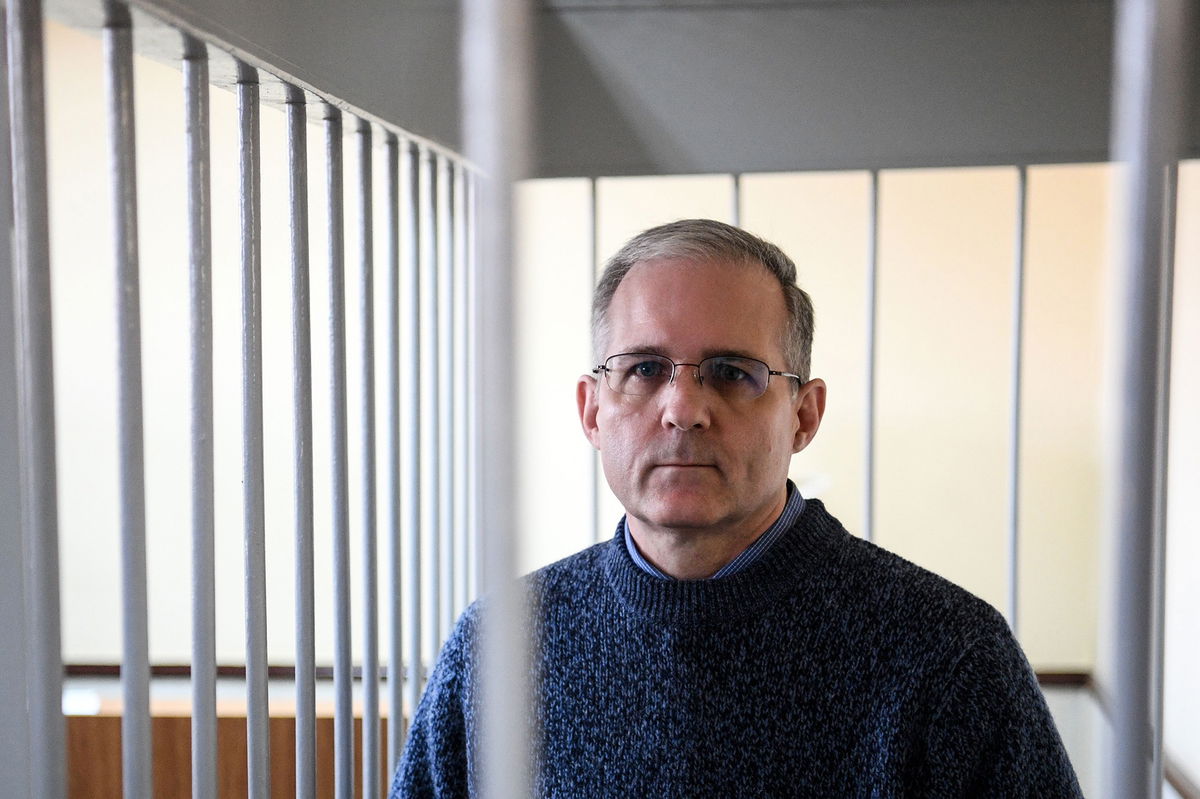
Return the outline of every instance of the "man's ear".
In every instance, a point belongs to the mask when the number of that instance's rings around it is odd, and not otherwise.
[[[826,398],[826,384],[821,378],[814,378],[800,387],[795,398],[797,418],[797,426],[793,443],[793,453],[799,452],[809,444],[816,433],[824,413]]]
[[[599,449],[597,420],[599,384],[595,377],[588,375],[582,375],[579,379],[577,385],[577,403],[581,426],[585,435],[594,448]]]

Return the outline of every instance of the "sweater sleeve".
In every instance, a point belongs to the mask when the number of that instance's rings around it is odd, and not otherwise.
[[[954,668],[929,726],[924,763],[924,789],[920,795],[934,797],[1033,797],[1053,799],[1082,797],[1080,787],[1033,671],[1004,621],[996,616],[994,632],[980,636],[961,657]]]
[[[466,670],[469,662],[471,617],[470,608],[459,621],[440,654],[411,723],[405,747],[390,788],[389,799],[456,799],[469,797],[470,750],[468,742],[472,735],[473,722]]]

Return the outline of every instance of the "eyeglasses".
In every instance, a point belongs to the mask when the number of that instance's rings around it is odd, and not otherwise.
[[[602,364],[593,368],[593,374],[603,374],[612,391],[628,395],[645,396],[656,394],[662,387],[674,382],[679,366],[694,366],[696,379],[702,386],[707,385],[727,400],[749,400],[761,396],[767,389],[770,376],[777,375],[801,381],[799,375],[770,369],[767,363],[751,358],[736,356],[717,356],[706,358],[698,363],[677,363],[663,356],[645,353],[625,353],[611,356]]]

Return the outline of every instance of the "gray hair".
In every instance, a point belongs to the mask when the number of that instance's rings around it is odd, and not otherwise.
[[[748,265],[760,264],[780,282],[787,313],[787,322],[781,342],[787,369],[799,375],[802,381],[807,381],[811,364],[811,350],[814,327],[814,312],[810,296],[797,286],[795,264],[779,247],[737,227],[709,219],[686,219],[658,226],[640,233],[624,245],[607,263],[594,292],[592,308],[592,335],[593,347],[598,363],[605,355],[599,350],[609,333],[607,312],[618,287],[629,271],[639,263],[659,259],[685,259],[704,262],[727,261]]]

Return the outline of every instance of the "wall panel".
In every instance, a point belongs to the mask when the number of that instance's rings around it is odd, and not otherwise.
[[[880,209],[877,543],[945,576],[1001,608],[1005,597],[1007,466],[1010,373],[1011,301],[1016,173],[1012,168],[898,171],[881,174]]]

